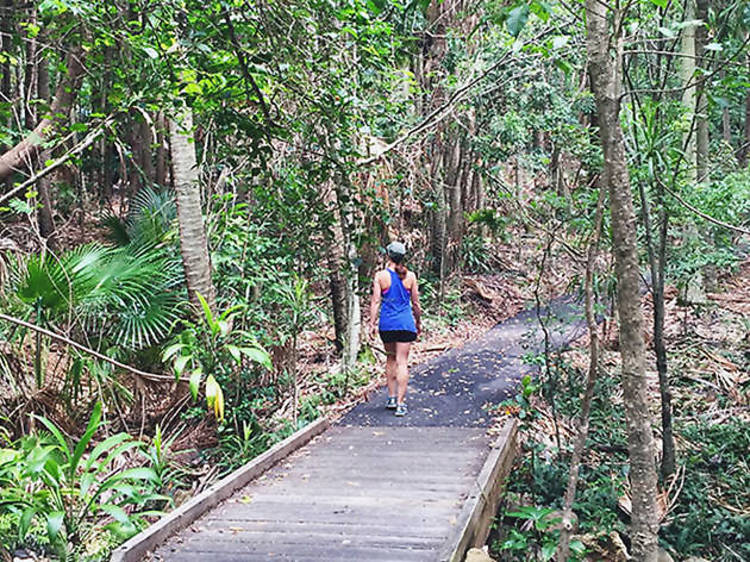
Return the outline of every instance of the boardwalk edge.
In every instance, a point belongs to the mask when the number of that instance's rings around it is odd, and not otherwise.
[[[489,534],[492,521],[496,514],[502,494],[518,448],[518,424],[516,419],[507,421],[496,441],[498,445],[491,450],[476,480],[476,487],[466,500],[458,518],[455,530],[446,549],[438,559],[442,562],[463,562],[467,551],[472,547],[481,548],[485,543]]]
[[[201,493],[164,516],[158,521],[124,543],[113,552],[109,562],[135,562],[139,561],[168,537],[191,524],[205,513],[293,452],[303,446],[313,438],[326,430],[331,423],[325,417],[309,424],[273,446],[267,451],[212,485]]]

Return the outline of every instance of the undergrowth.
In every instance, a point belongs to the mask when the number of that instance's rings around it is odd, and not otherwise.
[[[671,495],[676,501],[662,523],[659,536],[661,546],[677,560],[695,556],[721,562],[750,560],[750,470],[748,452],[750,448],[750,422],[740,417],[715,415],[733,401],[726,396],[704,397],[704,389],[680,376],[681,357],[690,352],[672,347],[673,378],[679,381],[674,408],[675,429],[678,452],[679,476]],[[549,380],[542,376],[525,402],[518,398],[503,406],[520,417],[523,447],[512,472],[505,504],[501,507],[496,524],[500,531],[490,545],[495,557],[504,561],[549,559],[554,550],[544,545],[556,544],[559,532],[553,524],[540,530],[533,517],[545,509],[551,518],[561,510],[568,475],[573,432],[563,437],[562,453],[556,447],[550,407],[544,398]],[[576,498],[573,509],[578,519],[577,537],[582,538],[590,555],[606,558],[629,546],[628,516],[618,504],[629,488],[626,432],[617,368],[606,368],[598,380],[591,411],[589,437],[582,463]],[[583,372],[558,360],[557,386],[578,390],[571,392],[559,390],[555,395],[558,416],[571,421],[579,409]],[[746,383],[738,385],[733,400],[746,400],[748,389]]]

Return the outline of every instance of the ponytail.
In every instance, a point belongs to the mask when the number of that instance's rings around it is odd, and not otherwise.
[[[395,263],[395,267],[394,268],[399,277],[402,281],[406,278],[408,271],[407,267],[404,265],[400,263]]]

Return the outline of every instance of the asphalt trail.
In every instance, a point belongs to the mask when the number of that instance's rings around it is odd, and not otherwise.
[[[451,350],[427,362],[412,368],[407,399],[409,414],[403,418],[394,417],[393,412],[383,409],[388,394],[385,386],[372,394],[369,401],[358,405],[345,415],[339,424],[351,426],[405,426],[420,427],[439,426],[462,427],[481,427],[489,425],[490,417],[486,406],[498,403],[512,396],[518,388],[520,379],[526,374],[535,374],[539,369],[524,362],[524,356],[537,354],[543,350],[544,335],[537,319],[535,308],[533,307],[495,326],[478,339],[460,348]],[[560,350],[585,333],[586,328],[582,316],[582,306],[569,297],[563,297],[554,300],[540,311],[549,329],[551,348]]]

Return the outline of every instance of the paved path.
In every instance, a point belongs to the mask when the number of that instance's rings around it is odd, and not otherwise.
[[[479,340],[413,369],[408,399],[410,414],[405,418],[397,418],[383,408],[387,390],[382,389],[369,401],[354,408],[336,425],[260,477],[158,549],[152,560],[188,562],[196,561],[313,560],[433,561],[446,559],[456,535],[456,527],[468,497],[477,493],[477,479],[491,447],[485,431],[490,419],[485,407],[510,397],[522,375],[534,370],[523,363],[523,355],[540,350],[542,338],[534,311],[526,311],[490,330]],[[569,321],[567,329],[551,329],[553,345],[558,348],[582,333],[581,323],[573,318],[577,308],[560,299],[551,304],[553,314]]]

